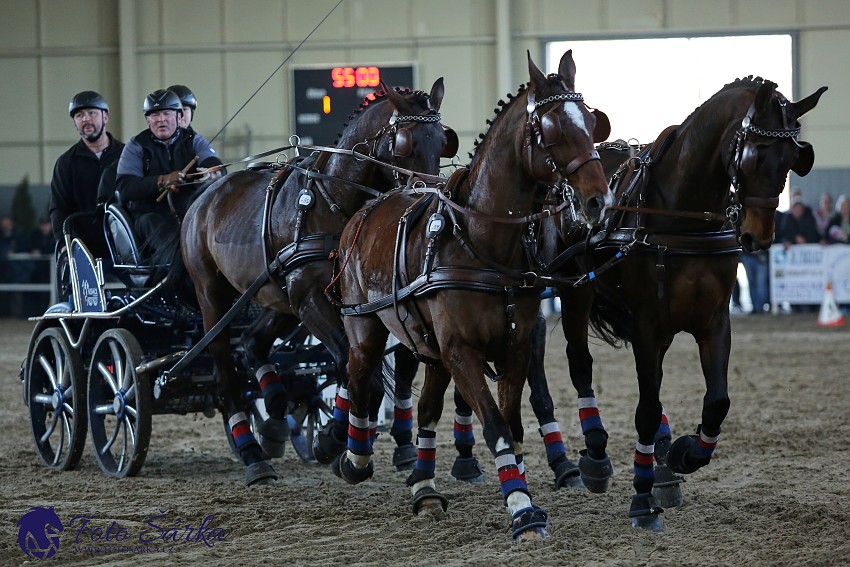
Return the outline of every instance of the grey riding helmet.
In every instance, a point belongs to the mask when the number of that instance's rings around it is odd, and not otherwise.
[[[76,112],[82,109],[90,108],[99,109],[108,113],[109,109],[107,101],[98,93],[94,91],[83,91],[76,94],[69,103],[69,114],[72,118]]]
[[[189,107],[194,111],[197,109],[197,100],[193,92],[185,85],[176,84],[168,87],[168,89],[178,95],[183,105]]]
[[[178,95],[169,90],[164,89],[160,89],[148,95],[144,102],[144,115],[147,116],[153,112],[164,110],[174,110],[182,114],[182,103]]]

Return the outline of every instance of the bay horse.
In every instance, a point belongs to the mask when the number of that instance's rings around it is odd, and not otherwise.
[[[267,359],[274,340],[301,321],[334,357],[344,386],[349,347],[338,311],[324,296],[324,287],[333,274],[329,254],[335,248],[347,219],[369,199],[405,182],[398,172],[406,171],[411,184],[416,175],[437,180],[441,158],[455,155],[458,139],[452,130],[443,128],[439,112],[444,93],[443,78],[434,82],[430,92],[393,89],[382,83],[383,92],[368,97],[351,116],[334,149],[322,150],[273,171],[244,170],[229,174],[211,185],[190,207],[181,226],[182,261],[192,279],[207,334],[221,320],[239,294],[254,293],[253,300],[266,308],[241,339],[249,366],[255,371],[270,419],[262,423],[260,434],[282,439],[286,426],[286,386]],[[223,331],[209,345],[215,379],[234,443],[246,468],[246,484],[272,483],[278,477],[251,431],[241,405],[241,387],[234,364],[229,333]],[[265,284],[257,276],[269,272]]]
[[[568,231],[557,218],[543,228],[543,257],[550,269],[564,251],[579,250],[574,284],[558,286],[570,376],[578,394],[579,414],[586,447],[579,463],[584,484],[593,492],[605,491],[613,471],[606,452],[608,435],[602,423],[592,385],[592,357],[588,348],[588,328],[612,346],[632,345],[640,394],[634,419],[638,435],[634,459],[633,496],[629,512],[633,527],[662,532],[662,508],[652,490],[657,482],[665,489],[654,493],[674,506],[682,502],[679,484],[684,477],[709,464],[730,406],[727,378],[731,344],[729,305],[741,250],[767,250],[773,241],[775,211],[789,171],[806,176],[814,162],[812,145],[796,140],[800,130],[798,119],[815,107],[826,86],[798,102],[789,102],[773,82],[752,75],[726,85],[693,112],[681,125],[668,128],[649,146],[615,173],[611,185],[617,197],[602,230],[591,235],[577,227],[571,238],[562,238]],[[672,439],[667,417],[660,400],[664,356],[676,334],[690,333],[697,343],[706,389],[697,433]]]
[[[411,488],[414,514],[446,511],[448,501],[435,488],[436,426],[441,415],[445,390],[452,379],[483,425],[485,441],[495,459],[503,498],[511,517],[513,538],[546,537],[547,514],[531,502],[521,464],[523,429],[518,409],[529,361],[528,346],[541,299],[520,241],[530,221],[547,215],[534,213],[537,203],[553,186],[562,191],[563,206],[572,204],[572,186],[590,219],[598,219],[611,197],[592,141],[606,138],[610,127],[604,113],[589,110],[574,88],[575,66],[570,50],[560,59],[559,74],[544,75],[528,55],[529,82],[504,104],[474,152],[470,165],[455,172],[444,188],[394,191],[365,206],[347,225],[340,240],[338,280],[346,333],[350,340],[349,374],[350,402],[348,446],[336,465],[346,482],[360,483],[373,475],[372,441],[368,433],[369,381],[380,362],[390,332],[426,363],[425,380],[418,405],[418,458],[407,483]],[[485,373],[498,379],[498,406],[486,385]],[[395,241],[386,235],[394,227],[398,227]]]

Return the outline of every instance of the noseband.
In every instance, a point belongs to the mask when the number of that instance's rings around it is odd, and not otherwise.
[[[734,151],[728,168],[728,172],[732,182],[730,190],[730,204],[727,208],[726,213],[728,219],[735,227],[736,233],[740,232],[741,217],[740,212],[743,207],[747,207],[774,210],[778,207],[780,198],[740,197],[740,178],[744,175],[752,174],[755,170],[757,158],[757,147],[755,143],[747,139],[750,132],[759,136],[778,139],[787,138],[799,145],[796,139],[800,132],[800,127],[794,128],[789,128],[787,115],[784,110],[788,102],[784,97],[780,96],[779,103],[782,110],[783,129],[767,129],[756,126],[752,121],[755,110],[755,102],[751,103],[734,138]]]

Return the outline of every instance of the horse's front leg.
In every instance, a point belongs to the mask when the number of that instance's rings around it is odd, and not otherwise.
[[[690,474],[709,463],[718,442],[722,424],[728,414],[730,403],[728,392],[728,366],[731,347],[731,331],[728,313],[720,313],[713,321],[708,330],[695,337],[699,346],[700,359],[706,385],[706,393],[703,399],[702,422],[698,427],[696,434],[679,437],[672,445],[667,455],[667,463],[673,471],[684,474]]]
[[[566,349],[571,381],[577,393],[578,412],[586,447],[579,461],[579,466],[582,482],[590,492],[602,493],[608,490],[610,480],[613,475],[613,467],[607,454],[608,433],[605,429],[599,412],[597,399],[592,386],[593,359],[588,346],[588,333],[590,313],[593,303],[593,290],[586,287],[573,290],[564,289],[559,291],[562,305],[562,326],[567,344]]]
[[[394,417],[390,433],[396,443],[391,463],[399,470],[409,470],[413,467],[417,457],[417,450],[413,443],[413,408],[412,385],[418,370],[419,364],[412,352],[404,346],[400,344],[395,347],[393,355],[394,361]]]
[[[580,477],[578,465],[568,458],[559,425],[554,414],[554,403],[548,388],[548,383],[545,372],[545,364],[546,320],[541,311],[532,330],[531,349],[531,357],[527,380],[530,390],[530,403],[538,421],[540,434],[544,441],[548,463],[555,476],[555,488],[567,487],[582,488],[583,484]]]
[[[346,449],[334,465],[336,473],[348,482],[354,484],[364,481],[372,476],[374,469],[372,458],[373,453],[370,417],[370,402],[372,391],[373,374],[380,366],[389,333],[377,317],[373,315],[345,318],[345,329],[351,340],[348,368],[349,372],[348,379],[350,407],[348,418],[347,440]]]

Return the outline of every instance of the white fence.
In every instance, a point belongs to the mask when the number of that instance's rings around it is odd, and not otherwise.
[[[776,244],[771,249],[770,275],[771,297],[772,304],[780,304],[786,302],[793,305],[820,304],[823,299],[826,283],[831,283],[836,302],[840,304],[850,304],[850,245],[837,244],[829,245],[812,244],[794,245],[785,250],[781,244]]]

